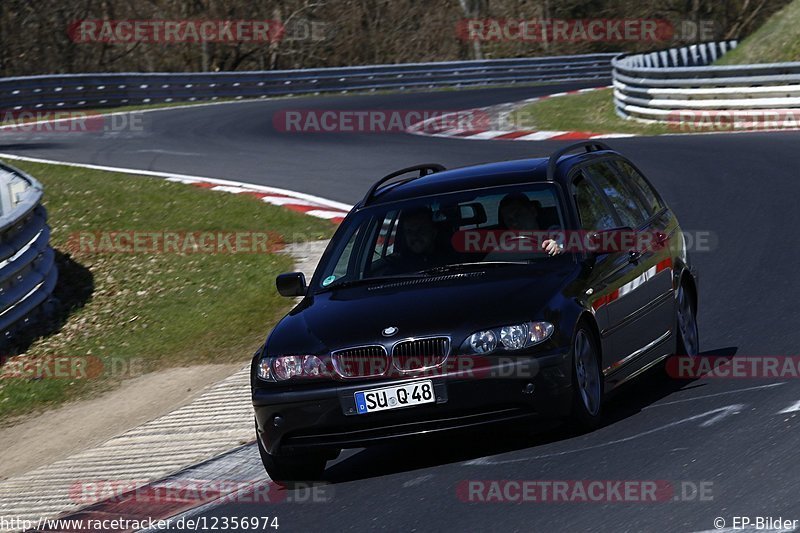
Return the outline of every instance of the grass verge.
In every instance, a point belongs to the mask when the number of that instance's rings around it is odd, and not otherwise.
[[[800,61],[800,0],[795,0],[773,15],[757,30],[740,42],[738,46],[716,61],[714,65],[730,65]]]
[[[45,184],[45,198],[59,269],[57,296],[61,299],[64,315],[55,332],[32,341],[21,356],[34,371],[23,376],[0,379],[0,424],[12,423],[17,416],[109,389],[127,377],[168,367],[247,360],[272,326],[291,304],[274,289],[274,275],[292,269],[292,259],[280,253],[99,253],[75,248],[69,238],[79,232],[150,231],[277,232],[287,242],[328,238],[334,229],[330,222],[269,205],[249,196],[226,194],[156,179],[55,165],[13,162]],[[74,358],[83,366],[76,371],[57,372],[50,363],[55,358]],[[6,361],[6,370],[19,360]]]
[[[613,103],[612,89],[605,89],[550,98],[531,103],[519,108],[509,117],[512,124],[519,129],[554,131],[578,131],[596,133],[627,133],[647,135],[657,135],[676,131],[665,125],[640,123],[632,120],[625,120],[616,115]]]

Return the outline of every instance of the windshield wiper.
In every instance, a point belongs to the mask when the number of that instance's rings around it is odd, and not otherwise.
[[[320,292],[335,289],[344,288],[376,282],[381,282],[389,280],[395,281],[399,280],[412,279],[427,277],[425,274],[419,273],[409,274],[385,276],[370,277],[350,280],[345,280],[333,283],[327,286],[321,288]]]
[[[479,262],[459,263],[444,265],[423,270],[419,272],[419,274],[432,275],[444,273],[461,271],[475,268],[494,267],[514,265],[526,265],[530,263],[522,261],[488,261],[486,262]]]

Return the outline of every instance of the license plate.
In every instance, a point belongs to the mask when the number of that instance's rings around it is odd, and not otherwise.
[[[435,395],[432,381],[426,380],[409,383],[404,385],[361,391],[354,394],[358,414],[364,414],[378,411],[408,407],[422,404],[435,402]]]

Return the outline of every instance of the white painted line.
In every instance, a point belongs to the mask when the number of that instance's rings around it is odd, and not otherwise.
[[[688,398],[662,403],[655,404],[644,407],[642,410],[650,409],[654,408],[699,400],[703,399],[744,392],[772,388],[777,387],[785,384],[787,382],[779,382],[770,384],[751,387],[711,394]]]
[[[795,412],[800,411],[800,401],[799,401],[780,411],[779,412],[778,414],[783,414]]]
[[[591,139],[604,139],[621,138],[625,138],[636,137],[636,134],[620,133],[610,133],[606,134],[599,134],[590,136]]]
[[[708,411],[669,423],[662,426],[626,437],[594,445],[576,449],[550,453],[536,456],[513,459],[499,460],[494,460],[488,457],[478,458],[461,463],[466,466],[484,466],[516,463],[549,458],[593,450],[627,442],[646,436],[673,428],[683,424],[696,421],[714,415],[721,413],[727,413],[734,410],[739,411],[743,410],[746,406],[742,404],[735,404]]]
[[[564,131],[538,131],[533,133],[519,137],[512,140],[525,141],[532,141],[545,140],[570,132]]]
[[[185,183],[194,183],[205,182],[218,185],[238,187],[260,192],[281,194],[307,200],[331,208],[348,211],[353,207],[350,205],[325,198],[309,194],[286,189],[218,178],[188,175],[165,172],[99,165],[35,158],[4,153],[0,153],[0,158],[47,164],[56,164],[73,167],[130,174],[163,178],[173,181],[177,181]]]
[[[330,219],[340,217],[344,217],[347,213],[339,211],[321,210],[310,210],[305,213],[307,214],[321,218]]]
[[[280,206],[288,204],[295,205],[313,206],[320,207],[320,204],[296,198],[287,197],[271,196],[268,196],[261,198],[262,201],[270,204]],[[341,213],[341,210],[336,212]]]
[[[471,135],[462,137],[462,138],[467,139],[490,139],[502,135],[509,133],[509,131],[497,130],[488,130],[483,132],[482,132]]]
[[[731,415],[738,414],[745,406],[742,404],[736,404],[725,407],[721,411],[711,418],[701,423],[699,427],[709,427],[721,421]]]
[[[407,481],[403,483],[403,487],[406,488],[416,486],[424,483],[428,481],[434,477],[434,474],[427,474],[412,479]]]

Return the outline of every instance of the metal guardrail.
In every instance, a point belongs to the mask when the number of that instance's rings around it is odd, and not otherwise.
[[[739,44],[736,40],[706,43],[644,54],[624,54],[612,59],[615,108],[620,116],[650,122],[679,121],[681,111],[718,113],[734,112],[740,117],[745,118],[768,110],[800,108],[800,63],[784,63],[720,66],[711,66],[713,62]]]
[[[514,59],[403,64],[293,70],[227,72],[211,73],[143,73],[50,75],[26,77],[0,78],[0,110],[31,109],[62,109],[113,107],[139,104],[272,96],[332,92],[365,91],[388,89],[424,89],[429,88],[602,79],[610,78],[613,52],[583,55]]]
[[[47,222],[46,210],[41,204],[43,189],[40,183],[29,175],[13,167],[0,163],[0,345],[5,345],[8,340],[12,339],[17,330],[26,326],[35,319],[42,306],[51,296],[57,280],[57,269],[55,265],[55,253],[49,244],[50,231]]]

